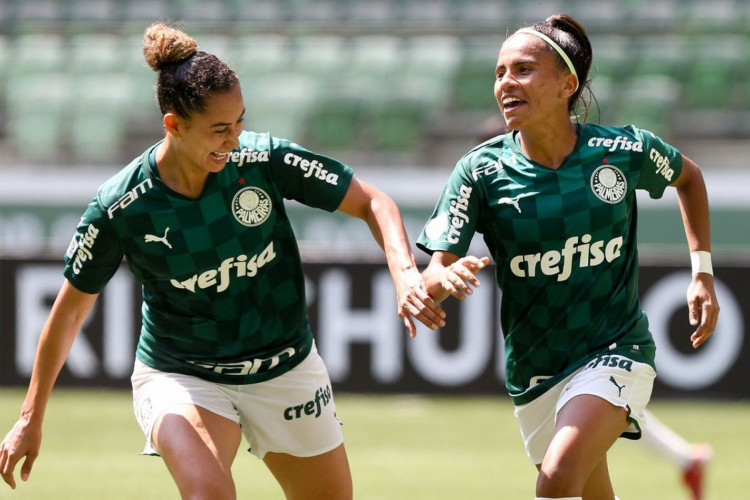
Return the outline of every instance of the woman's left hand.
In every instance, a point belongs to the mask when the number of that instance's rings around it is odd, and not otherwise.
[[[398,314],[402,319],[412,338],[416,337],[416,328],[412,316],[431,329],[434,330],[445,325],[444,319],[446,315],[445,311],[438,305],[428,293],[422,275],[415,267],[399,271],[394,278],[397,293],[398,305]]]
[[[691,336],[692,346],[696,348],[703,344],[711,335],[715,330],[720,310],[714,288],[714,283],[713,276],[707,273],[699,273],[695,274],[687,291],[687,299],[689,310],[689,319],[691,326],[698,326]]]

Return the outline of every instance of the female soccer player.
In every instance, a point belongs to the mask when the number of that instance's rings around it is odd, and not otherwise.
[[[647,425],[641,428],[641,438],[634,442],[660,457],[672,463],[678,470],[681,482],[690,493],[692,500],[702,500],[704,496],[704,489],[709,463],[713,457],[713,449],[708,443],[690,442],[656,417],[653,413],[646,409],[644,413]],[[486,119],[480,127],[477,139],[477,145],[507,132],[507,126],[501,115],[497,114]]]
[[[439,301],[451,296],[464,300],[480,282],[475,275],[490,259],[465,256],[474,232],[482,233],[497,267],[496,279],[503,292],[501,319],[506,345],[507,387],[514,401],[527,453],[539,471],[536,487],[537,498],[614,498],[607,467],[606,453],[619,436],[638,438],[655,376],[653,340],[637,298],[636,189],[644,189],[658,199],[668,185],[677,188],[694,272],[687,294],[690,320],[696,329],[691,338],[694,348],[706,341],[715,328],[718,312],[711,266],[708,204],[705,186],[698,166],[652,133],[634,126],[612,127],[578,123],[571,118],[579,108],[592,60],[592,48],[584,28],[568,15],[556,14],[542,22],[520,29],[507,38],[499,51],[494,92],[510,132],[473,148],[458,163],[417,245],[433,255],[423,275],[431,296]]]
[[[226,499],[237,496],[230,469],[243,434],[257,457],[262,458],[289,498],[351,498],[351,476],[327,371],[315,347],[307,316],[301,259],[283,203],[286,198],[329,211],[338,210],[366,221],[385,254],[398,296],[398,313],[414,335],[413,315],[432,329],[442,324],[443,311],[429,298],[409,246],[398,209],[388,196],[354,177],[349,166],[311,152],[290,141],[241,129],[245,110],[238,77],[223,61],[198,49],[195,41],[183,32],[158,23],[144,32],[144,56],[158,75],[157,94],[166,136],[101,186],[83,216],[65,258],[65,280],[41,336],[30,386],[18,421],[0,445],[0,474],[15,489],[14,466],[25,456],[20,478],[27,480],[40,448],[42,421],[50,392],[76,335],[103,287],[119,267],[123,256],[143,290],[143,322],[132,379],[135,415],[145,434],[145,453],[162,456],[183,498]]]

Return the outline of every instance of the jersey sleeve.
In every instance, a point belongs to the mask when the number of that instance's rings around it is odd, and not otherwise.
[[[336,160],[326,156],[314,153],[291,141],[271,137],[271,162],[270,175],[284,198],[292,199],[309,206],[326,210],[331,212],[336,210],[345,196],[354,173],[350,167]]]
[[[77,227],[74,235],[64,257],[65,264],[63,274],[74,287],[83,292],[92,294],[100,292],[117,270],[123,258],[124,253],[112,226],[109,222],[106,211],[102,207],[96,197],[88,206]]]
[[[447,182],[432,214],[422,231],[416,243],[418,248],[430,254],[436,251],[446,251],[462,257],[467,253],[477,226],[481,208],[480,193],[471,176],[470,170],[462,159],[457,165]]]
[[[646,190],[652,198],[661,198],[666,188],[679,177],[682,169],[682,155],[677,149],[664,141],[659,137],[649,131],[632,127],[632,129],[644,146],[639,179],[636,188]]]

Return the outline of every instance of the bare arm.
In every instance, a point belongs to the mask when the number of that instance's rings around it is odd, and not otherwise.
[[[22,458],[26,457],[21,470],[21,479],[27,480],[41,445],[42,424],[47,405],[53,386],[69,352],[74,340],[84,321],[90,312],[98,296],[81,292],[75,288],[66,280],[63,284],[53,306],[49,317],[43,328],[38,346],[30,383],[21,411],[19,419],[0,444],[0,473],[7,484],[14,489],[16,485],[13,473],[16,465]]]
[[[711,252],[709,211],[706,187],[701,171],[693,161],[683,156],[683,169],[680,175],[672,185],[677,189],[679,204],[688,245],[690,251]],[[687,292],[690,324],[697,327],[691,336],[693,347],[697,348],[707,340],[714,331],[718,319],[719,307],[714,288],[713,275],[706,273],[700,272],[694,274]]]
[[[454,253],[437,251],[433,255],[428,267],[424,270],[423,275],[428,292],[438,303],[450,296],[463,300],[474,292],[471,287],[480,287],[480,282],[474,274],[489,264],[489,257],[478,258],[471,256],[460,258]]]
[[[444,325],[445,312],[428,295],[410,248],[408,237],[404,228],[399,209],[391,198],[377,189],[359,180],[354,178],[338,210],[349,215],[362,219],[367,223],[375,239],[384,251],[389,269],[397,291],[399,314],[413,338],[417,333],[411,315],[433,330]]]

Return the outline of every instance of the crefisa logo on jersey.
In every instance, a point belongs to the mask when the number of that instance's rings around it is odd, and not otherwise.
[[[260,225],[267,220],[270,215],[272,208],[272,203],[270,198],[266,192],[258,187],[251,186],[242,189],[236,193],[232,201],[232,211],[237,221],[246,226],[251,227]]]
[[[245,163],[268,162],[269,160],[269,151],[257,151],[247,148],[243,148],[238,151],[231,151],[229,154],[229,161],[236,163],[238,167],[242,167]]]
[[[601,200],[607,203],[614,204],[623,200],[627,192],[627,181],[623,173],[617,168],[611,165],[600,165],[593,173],[591,177],[591,188],[595,195]]]

